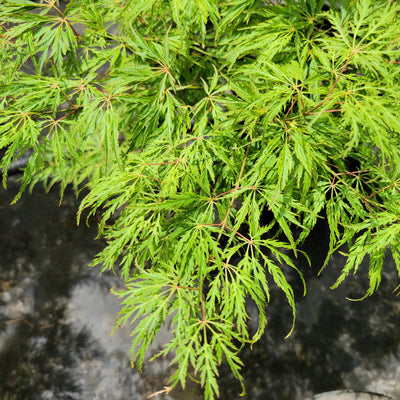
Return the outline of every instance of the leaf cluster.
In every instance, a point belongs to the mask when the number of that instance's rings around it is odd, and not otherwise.
[[[242,362],[238,356],[241,346],[258,341],[267,325],[265,311],[273,285],[284,291],[295,318],[295,297],[287,272],[291,268],[303,279],[294,259],[319,218],[327,218],[330,230],[330,248],[325,265],[333,253],[347,245],[347,261],[336,287],[369,256],[370,296],[379,286],[385,254],[389,248],[400,276],[400,136],[399,99],[400,88],[399,3],[385,0],[304,1],[218,0],[70,0],[65,7],[52,0],[4,0],[0,6],[0,148],[5,152],[0,162],[5,186],[10,165],[24,154],[32,152],[22,176],[20,196],[25,188],[41,181],[49,188],[60,181],[61,193],[70,183],[77,191],[86,186],[89,190],[79,209],[102,213],[98,232],[108,243],[94,261],[111,270],[118,264],[127,289],[116,293],[123,301],[117,324],[134,323],[132,357],[140,369],[148,349],[161,326],[169,321],[175,336],[158,355],[172,353],[177,372],[171,377],[172,386],[183,385],[190,375],[204,386],[207,400],[218,396],[218,367],[225,360],[240,381]],[[247,305],[250,301],[258,307],[258,330],[250,331]]]

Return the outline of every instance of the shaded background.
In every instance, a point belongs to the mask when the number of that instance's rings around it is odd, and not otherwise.
[[[118,301],[110,292],[111,287],[121,287],[119,279],[109,272],[99,276],[100,266],[89,268],[88,263],[104,244],[96,238],[96,220],[90,226],[75,226],[78,201],[69,191],[60,205],[57,189],[47,194],[38,187],[11,207],[11,201],[17,190],[17,183],[11,179],[8,190],[0,189],[0,400],[141,400],[166,386],[171,372],[168,360],[162,359],[147,363],[142,374],[131,368],[129,353],[130,346],[129,327],[121,328],[111,337],[111,331],[119,308]],[[360,298],[368,287],[368,266],[363,264],[358,275],[350,278],[335,291],[328,289],[335,281],[344,262],[341,256],[335,255],[320,278],[317,273],[326,253],[328,241],[327,226],[322,222],[304,246],[316,268],[309,268],[303,259],[297,261],[307,280],[308,294],[303,299],[299,280],[294,274],[289,275],[298,297],[296,327],[290,338],[284,339],[291,326],[291,312],[283,295],[276,288],[272,288],[272,300],[268,310],[269,324],[261,341],[255,345],[242,350],[247,393],[244,399],[285,400],[310,400],[314,394],[337,389],[364,390],[386,394],[394,399],[400,399],[400,299],[391,292],[398,282],[393,261],[387,258],[381,287],[377,293],[362,302],[349,302],[345,297]],[[221,400],[239,399],[240,388],[225,364],[220,370]],[[157,396],[153,399],[194,400],[202,399],[202,392],[196,384],[189,381],[185,391],[177,390],[168,395]],[[165,326],[158,336],[153,350],[158,349],[171,334]]]

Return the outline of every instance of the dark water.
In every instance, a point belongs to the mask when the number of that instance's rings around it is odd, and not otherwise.
[[[118,309],[117,301],[108,290],[121,284],[112,274],[98,275],[100,267],[87,268],[92,256],[102,247],[101,241],[95,241],[96,227],[77,226],[75,217],[77,202],[72,194],[68,192],[60,207],[57,191],[46,194],[38,189],[13,206],[9,206],[16,185],[11,183],[9,190],[0,189],[0,400],[101,400],[141,400],[166,386],[170,372],[167,359],[146,364],[143,374],[139,374],[129,365],[129,328],[120,329],[112,338],[110,334]],[[330,291],[344,261],[337,255],[319,279],[315,271],[303,265],[308,283],[308,296],[298,299],[298,316],[294,333],[287,339],[282,339],[291,328],[290,310],[282,294],[274,290],[269,308],[269,325],[262,340],[251,349],[246,347],[242,352],[248,399],[283,400],[304,400],[318,393],[339,389],[361,390],[381,393],[400,399],[400,299],[390,291],[398,285],[393,262],[387,258],[382,286],[378,293],[362,302],[349,302],[345,297],[361,297],[367,287],[367,265],[362,268],[361,277],[351,278],[336,291]],[[306,245],[315,265],[319,265],[326,250],[326,227],[322,225]],[[221,368],[221,399],[239,399],[240,389],[226,366]],[[200,389],[193,383],[184,391],[178,390],[167,396],[158,396],[153,399],[185,400],[202,398]],[[171,333],[164,329],[155,345],[161,345]],[[293,283],[300,294],[300,287],[293,275]]]

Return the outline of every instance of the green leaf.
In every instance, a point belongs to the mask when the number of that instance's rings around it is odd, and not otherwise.
[[[120,276],[127,286],[116,294],[122,301],[118,324],[132,324],[132,359],[141,369],[160,326],[169,323],[174,334],[157,356],[171,356],[174,368],[170,386],[184,385],[190,375],[203,386],[206,398],[213,399],[220,393],[218,371],[224,362],[242,385],[240,349],[259,340],[266,328],[266,309],[276,286],[282,290],[293,313],[293,332],[296,313],[293,278],[307,287],[294,259],[302,254],[301,245],[321,219],[329,225],[329,248],[323,268],[330,268],[329,258],[339,250],[347,258],[334,288],[352,274],[368,269],[369,284],[364,297],[376,292],[382,279],[383,262],[390,250],[400,277],[400,173],[399,60],[400,2],[380,0],[311,1],[209,0],[153,0],[116,2],[112,0],[68,0],[62,8],[49,1],[5,0],[0,5],[0,133],[1,165],[4,187],[15,161],[30,156],[21,174],[16,202],[26,189],[42,182],[48,190],[58,184],[61,198],[68,184],[82,197],[77,221],[87,214],[86,222],[97,223],[104,247],[91,262]],[[245,306],[250,300],[258,308],[254,316]],[[286,274],[287,269],[296,271],[296,279]]]

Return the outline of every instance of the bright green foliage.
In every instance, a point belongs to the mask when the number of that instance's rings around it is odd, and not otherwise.
[[[173,353],[176,372],[171,379],[172,388],[192,374],[204,386],[207,400],[218,395],[218,367],[224,359],[240,381],[240,346],[256,341],[264,331],[271,284],[282,288],[295,315],[294,293],[283,272],[295,266],[296,247],[305,239],[320,218],[326,218],[330,228],[330,250],[327,257],[347,244],[347,263],[335,286],[369,257],[370,294],[379,286],[385,250],[390,249],[400,276],[400,3],[388,0],[305,1],[217,0],[70,0],[66,8],[53,1],[2,0],[0,8],[0,146],[5,152],[1,163],[5,186],[9,164],[29,150],[34,151],[24,172],[21,190],[42,180],[48,188],[59,181],[63,190],[70,183],[77,189],[87,184],[89,191],[80,208],[101,212],[100,233],[108,243],[94,261],[111,270],[118,264],[127,289],[116,294],[122,298],[122,309],[117,325],[134,322],[132,356],[140,369],[146,352],[159,328],[169,320],[175,336],[159,354]],[[246,302],[251,300],[259,309],[259,329],[250,333]]]

